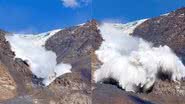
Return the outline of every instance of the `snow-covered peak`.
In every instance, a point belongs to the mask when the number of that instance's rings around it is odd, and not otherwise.
[[[18,35],[19,37],[24,38],[30,40],[32,40],[33,44],[42,46],[46,44],[45,43],[47,40],[48,39],[52,36],[58,32],[62,30],[63,29],[57,29],[50,31],[38,34],[15,34],[13,35]]]
[[[107,24],[117,29],[122,31],[123,33],[128,34],[132,33],[135,28],[142,23],[148,19],[141,19],[143,20],[139,20],[127,23],[124,24],[120,23],[105,23],[103,24]]]

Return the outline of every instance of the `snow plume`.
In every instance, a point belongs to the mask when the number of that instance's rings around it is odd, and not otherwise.
[[[37,35],[28,35],[18,34],[14,34],[12,35],[6,35],[6,39],[10,42],[12,50],[15,52],[16,56],[16,58],[20,58],[26,61],[27,61],[30,66],[32,73],[38,77],[39,78],[43,78],[43,84],[46,86],[50,84],[53,80],[61,75],[66,74],[64,73],[69,73],[71,68],[71,65],[65,64],[63,63],[57,64],[56,59],[57,58],[55,53],[51,51],[46,50],[39,42],[37,45],[38,39],[39,38],[43,36]],[[43,44],[45,40],[46,42],[45,38],[43,42]],[[41,34],[44,36],[45,36],[46,35]],[[44,38],[46,37],[42,37]],[[52,33],[51,34],[52,36]]]
[[[131,91],[136,92],[138,87],[143,88],[145,92],[146,91],[148,90],[154,85],[155,81],[158,77],[158,73],[161,72],[165,74],[171,74],[170,78],[174,81],[178,81],[182,79],[185,75],[185,67],[181,61],[168,46],[165,46],[153,47],[152,43],[150,43],[140,38],[134,37],[129,34],[133,32],[134,28],[144,21],[145,20],[134,22],[127,24],[114,24],[106,23],[102,24],[99,28],[101,32],[102,36],[104,40],[99,50],[95,51],[98,57],[103,63],[103,64],[100,68],[95,71],[94,76],[96,82],[103,81],[109,78],[111,78],[117,81],[118,81],[120,87],[121,87],[127,91]]]

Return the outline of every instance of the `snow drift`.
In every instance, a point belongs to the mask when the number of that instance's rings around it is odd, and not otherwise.
[[[60,30],[54,30],[56,31],[52,31],[44,33],[37,35],[30,35],[20,34],[6,35],[6,39],[10,42],[12,50],[15,52],[16,56],[16,58],[20,58],[26,61],[30,66],[32,73],[38,77],[39,78],[43,78],[43,84],[46,86],[50,84],[53,80],[63,74],[68,73],[70,72],[71,66],[72,65],[62,63],[58,64],[57,63],[56,58],[57,58],[55,53],[51,51],[46,50],[44,46],[46,40]]]
[[[118,24],[106,23],[102,24],[99,28],[101,32],[102,36],[104,40],[99,50],[96,51],[99,60],[103,62],[103,65],[97,70],[96,70],[94,74],[95,82],[103,81],[108,78],[111,78],[117,81],[118,81],[120,87],[121,87],[127,91],[131,91],[136,92],[138,87],[144,89],[145,91],[149,89],[153,86],[155,82],[158,77],[158,73],[170,74],[169,75],[171,80],[176,81],[178,81],[185,77],[185,67],[181,61],[168,46],[163,46],[155,47],[150,43],[140,38],[131,36],[130,33],[132,33],[135,28],[145,20],[141,20],[139,21],[138,21],[126,24]]]

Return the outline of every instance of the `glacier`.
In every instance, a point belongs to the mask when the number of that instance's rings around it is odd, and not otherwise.
[[[42,78],[43,79],[42,83],[46,86],[47,86],[54,80],[58,77],[66,73],[70,73],[71,66],[70,64],[62,63],[57,64],[56,58],[57,58],[56,54],[53,52],[45,49],[44,45],[45,45],[46,40],[61,30],[62,29],[57,29],[55,30],[39,34],[33,35],[35,34],[8,34],[4,37],[6,37],[6,40],[8,40],[11,46],[12,51],[16,52],[15,53],[15,58],[20,58],[27,62],[28,63],[33,74],[37,76],[38,78]]]
[[[96,70],[94,74],[94,78],[95,82],[102,82],[106,79],[111,78],[115,80],[119,83],[119,86],[127,91],[131,91],[136,92],[141,88],[145,91],[149,90],[153,85],[154,85],[159,73],[169,74],[170,72],[170,80],[172,80],[176,82],[180,81],[181,79],[185,77],[185,67],[181,61],[169,47],[165,45],[165,46],[154,47],[152,43],[146,41],[141,38],[132,36],[131,34],[137,26],[147,20],[145,19],[143,20],[136,21],[129,23],[125,24],[105,23],[102,24],[98,27],[102,36],[104,40],[99,49],[95,51],[95,53],[100,61],[103,63],[100,68]]]

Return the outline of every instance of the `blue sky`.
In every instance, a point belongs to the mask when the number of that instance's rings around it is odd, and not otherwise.
[[[62,0],[0,0],[0,28],[11,32],[31,33],[35,33],[49,31],[53,29],[62,28],[68,26],[72,26],[76,24],[83,23],[92,18],[92,6],[90,1],[88,5],[84,4],[80,5],[77,5],[80,7],[68,7],[64,6]]]
[[[93,0],[93,18],[95,18],[99,20],[107,21],[122,22],[127,22],[145,18],[149,18],[161,15],[162,14],[167,13],[170,11],[176,10],[178,8],[185,6],[185,0]]]
[[[78,24],[83,23],[93,18],[102,21],[106,21],[123,22],[123,23],[139,19],[153,17],[163,14],[181,7],[185,6],[185,0],[0,0],[0,28],[11,32],[34,33],[45,32],[54,29],[72,26]]]

